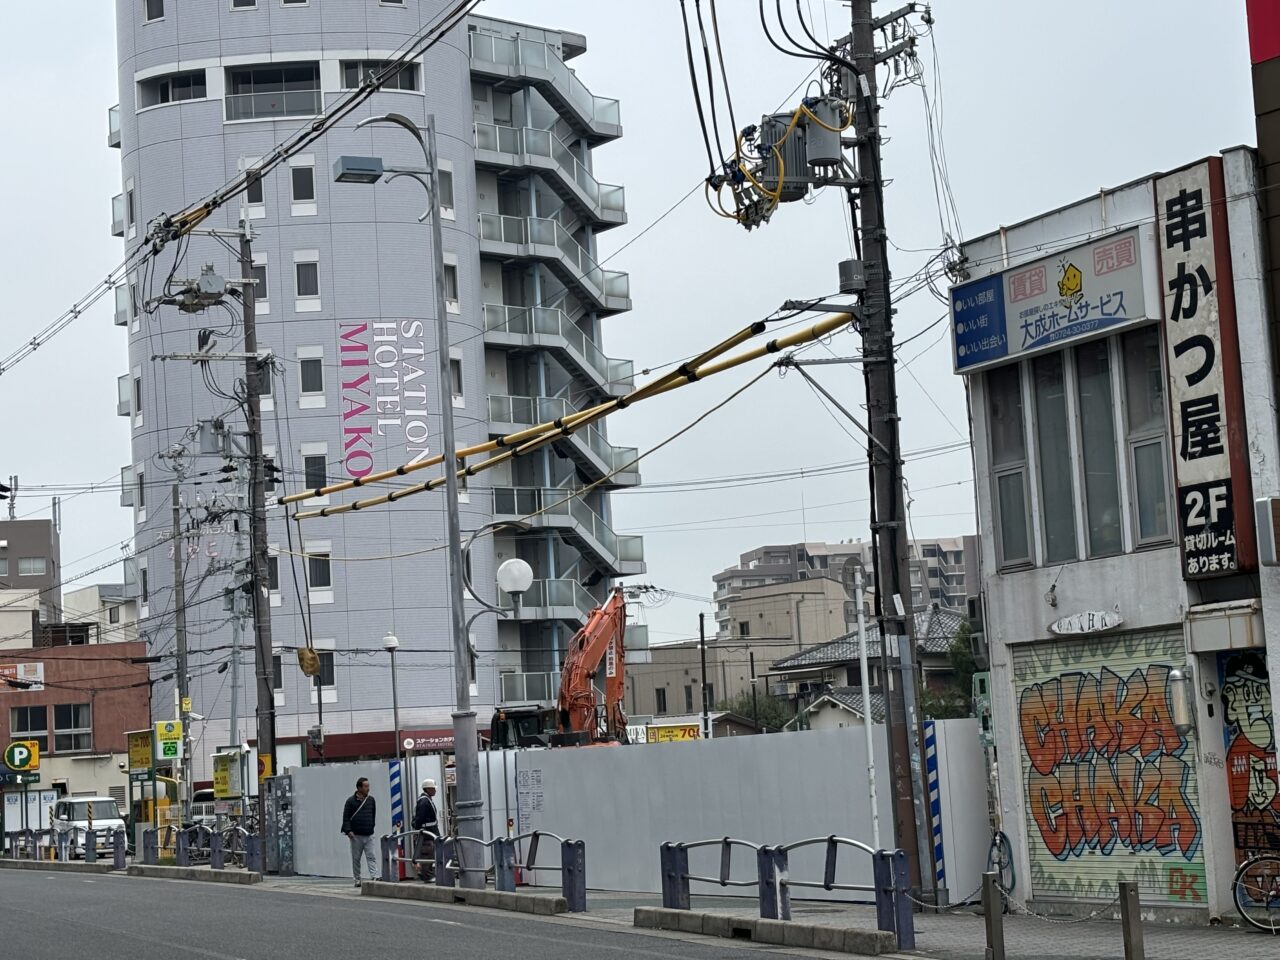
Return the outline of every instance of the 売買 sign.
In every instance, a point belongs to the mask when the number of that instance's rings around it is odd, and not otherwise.
[[[954,367],[957,373],[966,373],[1059,347],[1064,343],[1129,326],[1148,319],[1148,301],[1158,302],[1145,287],[1156,276],[1154,231],[1148,226],[1115,233],[1087,244],[951,288],[951,306]]]

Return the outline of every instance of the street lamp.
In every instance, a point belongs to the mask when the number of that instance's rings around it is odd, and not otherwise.
[[[429,207],[419,220],[431,219],[436,313],[436,344],[442,428],[441,443],[447,459],[444,464],[447,534],[449,552],[448,581],[455,673],[456,699],[453,717],[457,784],[456,833],[463,841],[457,848],[472,853],[483,840],[482,812],[476,720],[471,704],[470,681],[471,645],[464,620],[463,555],[460,529],[459,493],[454,452],[458,449],[455,438],[441,224],[439,214],[439,184],[434,115],[427,115],[426,137],[416,123],[402,114],[390,113],[361,120],[355,128],[382,123],[401,127],[417,141],[423,152],[424,169],[388,169],[379,158],[340,157],[333,167],[336,182],[377,183],[380,169],[389,181],[405,175],[417,181],[428,193]],[[461,871],[461,886],[478,888],[486,884],[483,872]],[[397,729],[397,753],[400,747]]]
[[[525,532],[531,529],[529,524],[519,520],[489,522],[471,533],[462,549],[463,563],[463,585],[472,598],[483,608],[470,616],[465,624],[470,660],[469,683],[474,684],[476,677],[475,665],[478,653],[470,641],[471,625],[482,615],[491,612],[502,618],[518,612],[522,596],[532,585],[534,574],[528,562],[520,558],[510,558],[499,565],[496,575],[498,589],[512,597],[513,605],[510,609],[487,601],[476,592],[470,577],[470,550],[477,536],[486,531],[510,528],[518,532]]]
[[[402,789],[405,782],[404,771],[402,766],[400,724],[398,705],[398,682],[396,658],[396,652],[399,646],[399,639],[389,631],[383,638],[383,648],[389,652],[391,663],[393,706],[393,722],[397,768],[400,774]]]

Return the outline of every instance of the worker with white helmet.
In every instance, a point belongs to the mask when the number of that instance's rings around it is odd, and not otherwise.
[[[437,789],[435,781],[429,778],[422,781],[422,792],[417,801],[412,826],[419,833],[415,858],[420,879],[424,882],[433,881],[435,873],[435,840],[439,835],[439,826],[438,815],[434,800]]]

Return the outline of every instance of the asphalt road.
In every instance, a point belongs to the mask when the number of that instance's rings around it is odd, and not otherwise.
[[[524,960],[717,960],[747,956],[785,956],[786,952],[715,940],[696,941],[639,934],[622,925],[587,921],[535,920],[524,915],[360,898],[341,888],[303,892],[215,884],[0,870],[0,938],[3,956],[35,960],[325,960],[401,956],[430,956],[459,960],[491,960],[509,956]]]

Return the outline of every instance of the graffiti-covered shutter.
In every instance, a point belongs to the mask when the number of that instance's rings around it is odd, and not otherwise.
[[[1203,904],[1205,895],[1202,831],[1194,753],[1189,740],[1176,732],[1170,715],[1169,670],[1185,667],[1186,657],[1180,629],[1038,642],[1012,648],[1022,788],[1026,812],[1031,894],[1038,899],[1112,899],[1118,880],[1137,880],[1144,903]]]

